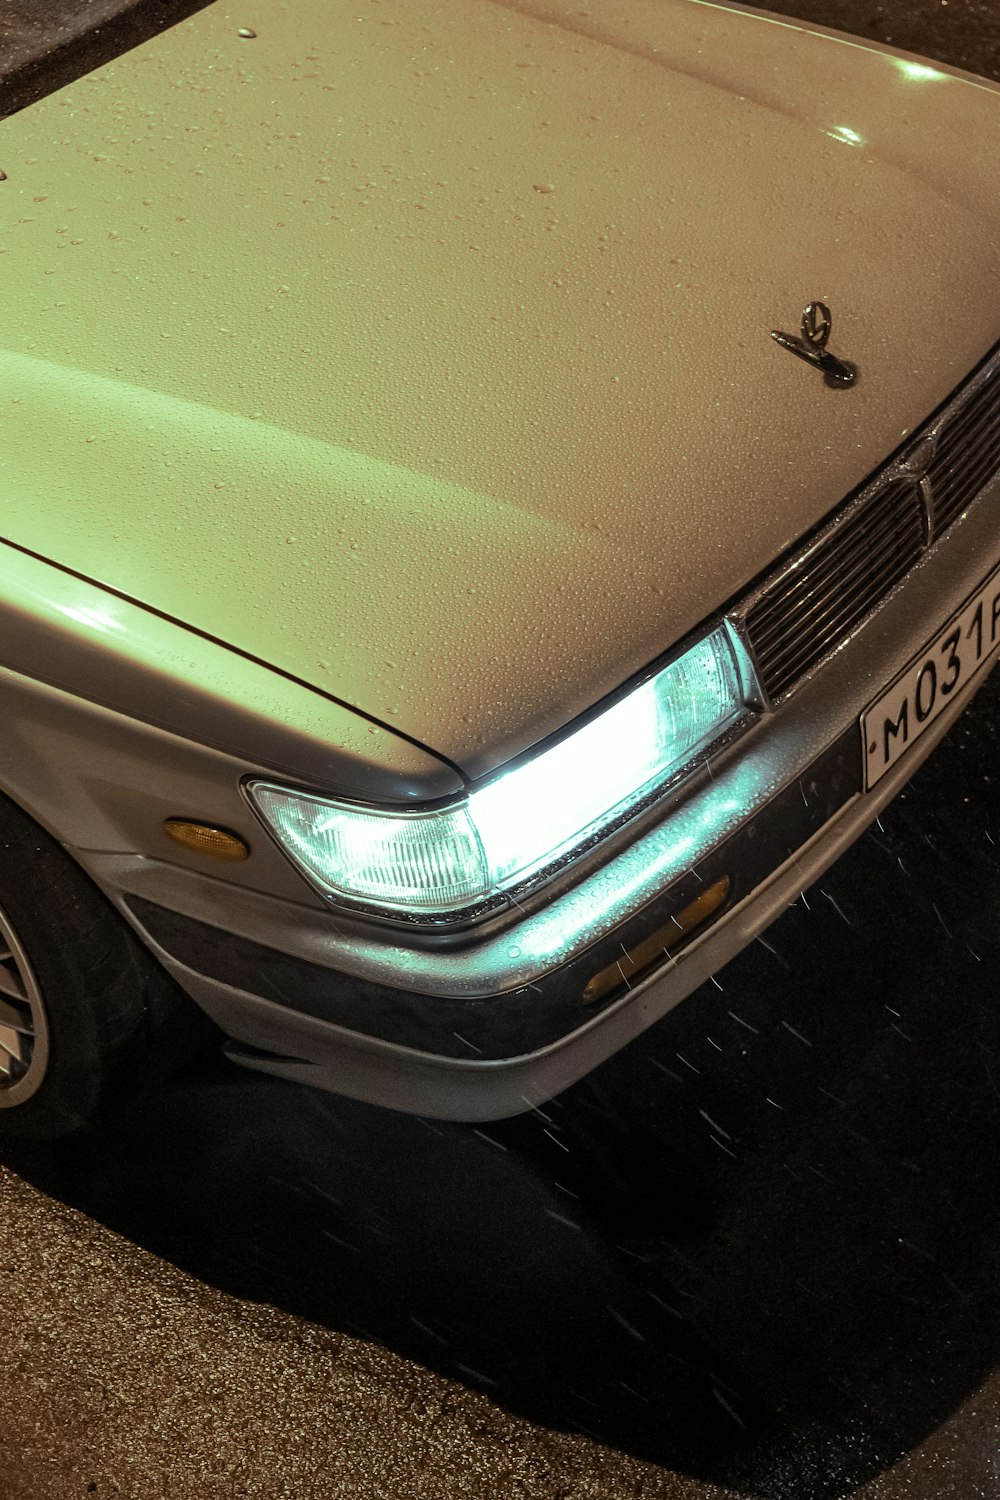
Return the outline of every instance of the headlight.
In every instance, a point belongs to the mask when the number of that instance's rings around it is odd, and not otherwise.
[[[726,630],[719,628],[647,681],[575,731],[447,806],[430,810],[379,810],[255,781],[247,789],[261,817],[315,886],[335,900],[428,921],[456,920],[458,915],[537,879],[645,801],[734,723],[744,709],[739,672]]]

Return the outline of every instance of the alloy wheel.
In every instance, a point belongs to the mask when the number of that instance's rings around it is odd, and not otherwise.
[[[6,914],[0,908],[0,1108],[16,1107],[35,1093],[45,1074],[48,1059],[49,1039],[45,1008],[39,983],[24,948]]]

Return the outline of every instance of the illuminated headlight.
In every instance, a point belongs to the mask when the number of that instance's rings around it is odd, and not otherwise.
[[[256,781],[247,788],[258,813],[313,883],[334,900],[428,921],[451,920],[537,878],[621,820],[691,762],[735,722],[744,709],[739,672],[726,631],[720,628],[701,640],[671,664],[572,733],[497,776],[454,803],[429,810],[378,810]]]

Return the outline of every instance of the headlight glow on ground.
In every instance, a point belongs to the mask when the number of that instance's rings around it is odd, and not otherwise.
[[[316,885],[334,898],[381,908],[388,913],[444,918],[536,876],[627,814],[719,737],[743,711],[739,674],[727,634],[721,627],[583,726],[447,807],[429,811],[377,810],[255,781],[247,790],[268,826]]]

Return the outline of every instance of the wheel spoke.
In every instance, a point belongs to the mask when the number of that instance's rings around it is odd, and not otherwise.
[[[26,1060],[25,1038],[23,1033],[14,1031],[0,1024],[0,1071],[5,1071],[9,1077],[10,1069],[10,1063],[6,1060],[11,1059],[14,1063],[23,1065]]]
[[[32,962],[5,910],[0,907],[0,1105],[16,1108],[33,1094],[45,1073],[48,1057],[48,1029],[44,1001]]]
[[[33,1036],[34,1030],[30,1016],[19,1008],[0,999],[0,1029],[27,1036]]]
[[[23,980],[10,959],[6,962],[0,960],[0,994],[9,995],[21,1000],[27,999]]]

